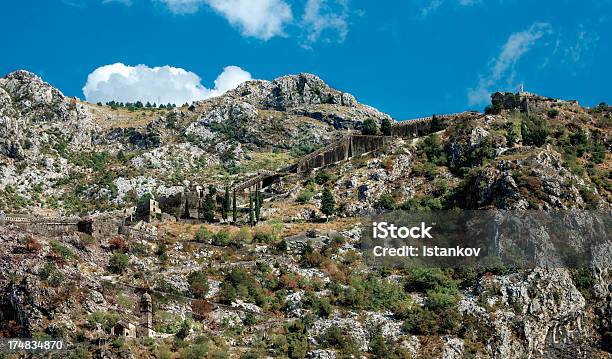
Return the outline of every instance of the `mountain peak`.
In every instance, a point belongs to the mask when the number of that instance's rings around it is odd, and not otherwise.
[[[332,88],[317,76],[309,73],[300,73],[298,74],[282,76],[270,81],[257,80],[245,82],[233,90],[228,92],[227,96],[234,98],[240,99],[262,109],[270,109],[282,111],[313,105],[336,105],[344,107],[356,107],[363,106],[358,103],[353,95]]]
[[[59,102],[64,100],[64,96],[61,91],[45,81],[37,75],[31,72],[24,70],[18,70],[7,74],[4,78],[0,78],[0,87],[7,91],[15,101],[19,101],[28,100],[35,104],[40,103],[49,104],[53,102]]]
[[[35,74],[31,72],[26,70],[21,69],[11,72],[4,77],[6,79],[12,79],[24,81],[34,81],[43,82],[43,81],[40,77]]]

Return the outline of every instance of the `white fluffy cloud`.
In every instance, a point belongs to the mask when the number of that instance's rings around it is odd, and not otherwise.
[[[303,45],[308,46],[319,39],[325,31],[332,31],[337,33],[339,42],[344,41],[348,32],[348,26],[347,19],[349,14],[348,5],[348,0],[308,0],[306,4],[304,14],[302,18],[302,26],[306,32],[306,43]]]
[[[292,11],[290,5],[283,0],[159,0],[167,5],[169,10],[175,13],[194,13],[204,4],[209,6],[218,13],[225,17],[232,26],[237,27],[246,36],[267,40],[275,36],[284,36],[284,26],[291,22],[293,18]]]
[[[180,104],[204,99],[220,95],[246,81],[251,80],[251,74],[236,66],[225,67],[223,71],[214,82],[214,88],[210,89],[202,85],[200,77],[194,73],[180,68],[165,66],[151,68],[145,65],[129,66],[120,63],[110,64],[98,68],[88,75],[87,82],[83,88],[83,92],[87,101],[94,102],[105,102],[109,101],[130,102],[140,101],[144,102],[169,103]]]
[[[479,105],[489,102],[489,96],[493,89],[493,87],[498,85],[501,80],[505,78],[508,84],[512,84],[516,74],[515,67],[518,61],[535,45],[538,40],[552,32],[551,24],[545,23],[535,23],[527,30],[515,33],[511,35],[502,47],[500,54],[492,60],[486,76],[481,76],[477,87],[468,89],[468,101],[470,105]]]
[[[292,21],[292,12],[290,6],[285,2],[281,0],[207,0],[210,6],[225,17],[234,26],[238,27],[244,35],[259,38],[263,40],[267,40],[275,36],[284,35],[283,29],[285,24]]]
[[[304,11],[299,21],[294,21],[292,5],[289,0],[149,0],[161,4],[170,12],[176,14],[193,14],[204,8],[209,8],[226,19],[231,25],[239,30],[243,36],[252,37],[265,41],[277,36],[287,36],[287,30],[294,30],[299,27],[299,32],[292,31],[301,37],[302,46],[310,49],[310,45],[321,39],[329,41],[334,37],[340,42],[344,41],[348,32],[349,4],[349,0],[305,0]],[[133,0],[100,0],[104,3],[115,2],[129,5]],[[481,0],[458,0],[469,3]],[[443,0],[433,0],[438,2]],[[355,13],[359,13],[358,9]]]

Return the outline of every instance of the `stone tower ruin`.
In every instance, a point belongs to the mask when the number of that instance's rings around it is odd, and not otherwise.
[[[148,337],[152,336],[153,332],[152,317],[152,309],[151,296],[145,292],[142,296],[139,303],[140,321],[137,330],[137,337],[142,338]]]

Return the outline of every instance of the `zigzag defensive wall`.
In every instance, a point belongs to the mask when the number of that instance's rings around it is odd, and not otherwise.
[[[436,116],[437,123],[433,124],[433,116],[420,118],[398,122],[391,127],[391,136],[359,135],[348,135],[334,141],[322,148],[301,157],[295,163],[276,172],[268,171],[262,171],[256,176],[235,186],[232,191],[238,192],[253,187],[265,188],[281,177],[289,173],[302,173],[346,160],[350,158],[380,149],[389,143],[395,138],[415,138],[422,137],[446,128],[451,121],[463,118],[471,118],[481,115],[477,112],[463,112]]]

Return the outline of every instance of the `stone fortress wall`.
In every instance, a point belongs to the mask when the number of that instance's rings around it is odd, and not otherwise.
[[[78,217],[43,217],[28,215],[6,215],[0,212],[0,226],[11,225],[17,225],[21,227],[25,227],[34,232],[47,234],[48,233],[61,233],[77,231],[80,218]]]
[[[299,159],[292,165],[284,168],[277,172],[263,171],[256,176],[235,186],[232,190],[239,192],[252,187],[264,188],[285,174],[292,173],[302,173],[349,159],[382,148],[397,137],[410,139],[425,136],[443,129],[452,121],[480,116],[479,112],[464,112],[435,116],[437,122],[433,124],[434,116],[420,118],[398,122],[391,127],[391,136],[375,136],[352,134],[336,140],[326,146],[304,156]]]

